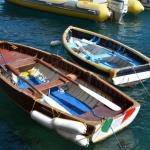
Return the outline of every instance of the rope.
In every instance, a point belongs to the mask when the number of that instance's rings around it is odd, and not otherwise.
[[[4,65],[3,65],[0,65],[3,69],[6,73],[7,71],[7,70],[5,66],[3,66],[6,65],[7,63],[1,51],[1,48],[0,50],[0,54],[2,58],[4,63]],[[4,49],[4,48],[3,47],[3,49]]]
[[[149,97],[150,97],[150,93],[143,83],[141,79],[139,77],[134,68],[133,66],[132,68],[134,72],[138,78],[141,84],[145,90]]]
[[[0,49],[0,55],[1,55],[5,65],[7,64],[7,63]],[[4,50],[4,47],[3,48]]]
[[[98,116],[92,109],[91,113],[92,112],[94,116],[101,119],[105,119],[106,118],[102,116]]]
[[[120,150],[123,150],[123,147],[120,142],[117,136],[112,127],[110,127],[112,131],[116,141],[117,141],[117,145],[119,145]],[[97,116],[97,114],[93,111],[92,110],[93,115],[99,118],[104,119],[106,118],[101,116]]]
[[[36,101],[35,99],[31,110],[32,112],[36,103]]]
[[[120,150],[123,150],[124,149],[119,140],[117,136],[112,127],[110,127],[112,131],[116,141],[117,141],[117,145],[119,145]]]

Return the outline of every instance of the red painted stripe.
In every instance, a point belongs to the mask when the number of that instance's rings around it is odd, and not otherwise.
[[[133,107],[131,108],[126,112],[124,117],[121,123],[122,124],[125,120],[129,118],[135,110],[137,108]]]

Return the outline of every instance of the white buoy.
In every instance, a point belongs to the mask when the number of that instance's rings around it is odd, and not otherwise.
[[[86,148],[89,144],[89,139],[85,136],[80,134],[85,134],[87,129],[86,130],[86,126],[82,123],[75,121],[65,119],[57,118],[53,118],[53,119],[47,116],[36,110],[34,110],[30,112],[31,118],[39,123],[44,126],[51,129],[56,129],[57,133],[65,138],[70,140],[76,143],[81,146],[86,146]]]
[[[55,130],[57,131],[57,133],[67,139],[72,141],[81,146],[88,147],[89,143],[89,138],[86,137],[86,136],[78,134],[73,134],[69,132],[64,131],[60,129]]]
[[[30,112],[31,118],[39,123],[44,126],[51,129],[53,128],[52,118],[49,117],[39,112],[39,111],[34,110]]]
[[[61,44],[61,41],[59,40],[55,40],[50,42],[50,46],[57,46]]]
[[[64,131],[77,134],[85,134],[87,130],[87,126],[84,124],[80,122],[76,121],[70,120],[59,118],[54,118],[53,121],[53,126],[57,129],[55,130],[60,129],[62,129]]]

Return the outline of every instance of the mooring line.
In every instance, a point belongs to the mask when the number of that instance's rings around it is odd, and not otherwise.
[[[116,145],[119,145],[120,150],[124,150],[124,149],[119,140],[117,136],[112,127],[110,127],[116,140],[118,144]]]
[[[111,126],[110,127],[111,129],[116,141],[117,141],[117,145],[119,145],[120,150],[124,150],[124,149],[119,140],[116,134]],[[97,117],[103,119],[105,119],[105,117],[99,116],[93,111],[92,112],[95,117]]]
[[[133,66],[132,68],[134,72],[138,78],[141,84],[145,90],[149,97],[150,97],[150,93],[143,83],[141,79],[139,77],[137,73],[134,68]]]

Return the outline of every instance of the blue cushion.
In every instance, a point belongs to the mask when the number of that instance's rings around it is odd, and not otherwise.
[[[89,106],[79,100],[68,93],[64,91],[63,92],[58,89],[58,87],[54,87],[56,88],[52,88],[50,91],[50,92],[49,96],[58,103],[62,106],[73,115],[78,116],[84,113],[89,112],[92,110]]]

